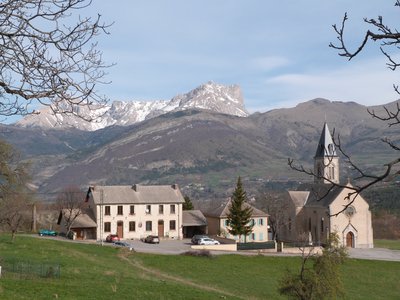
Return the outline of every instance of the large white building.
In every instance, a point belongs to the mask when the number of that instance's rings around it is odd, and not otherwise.
[[[131,186],[93,186],[88,189],[87,196],[87,206],[73,224],[72,229],[76,234],[78,239],[94,238],[98,240],[104,240],[108,234],[116,234],[122,239],[140,239],[150,235],[157,235],[162,238],[172,238],[181,239],[183,225],[182,220],[182,207],[184,200],[178,185],[158,185],[148,186],[135,184]],[[86,219],[93,220],[90,222],[81,222]]]

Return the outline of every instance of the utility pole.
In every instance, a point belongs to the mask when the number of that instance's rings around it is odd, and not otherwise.
[[[36,232],[37,231],[36,222],[36,214],[37,216],[36,207],[36,203],[33,203],[32,206],[32,226],[31,230],[32,232]]]
[[[103,216],[104,216],[103,212],[104,196],[104,192],[102,188],[100,191],[100,237],[102,247],[103,245],[103,226],[104,228]]]

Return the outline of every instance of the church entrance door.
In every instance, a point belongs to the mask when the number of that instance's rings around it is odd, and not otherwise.
[[[348,232],[346,236],[346,246],[349,247],[353,248],[354,246],[354,234],[352,232]]]

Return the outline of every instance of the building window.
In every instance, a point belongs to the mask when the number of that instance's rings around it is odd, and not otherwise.
[[[133,215],[135,214],[135,206],[134,205],[130,205],[130,214]]]
[[[175,205],[173,204],[171,205],[170,206],[170,214],[175,214]]]
[[[261,217],[258,221],[258,225],[263,226],[263,220]]]
[[[123,206],[117,206],[117,215],[123,215]]]
[[[264,240],[263,235],[263,233],[259,233],[259,241],[263,241]]]
[[[145,210],[146,214],[151,214],[151,205],[146,205],[146,212]]]
[[[255,225],[255,220],[253,218],[250,223],[252,227],[253,226]]]
[[[170,220],[169,225],[170,230],[176,230],[176,221],[174,220]]]
[[[146,221],[146,231],[152,231],[152,221]]]
[[[111,223],[109,222],[104,222],[104,232],[111,232]]]
[[[251,239],[254,240],[255,240],[255,234],[253,232],[251,235]]]
[[[163,205],[159,205],[159,213],[160,215],[164,214],[164,206]]]
[[[130,221],[129,224],[129,231],[135,231],[136,230],[136,226],[135,221]]]
[[[289,233],[292,229],[292,225],[291,218],[289,218],[288,221],[288,227]]]
[[[110,215],[110,206],[105,206],[105,213],[103,214],[107,215]]]
[[[324,219],[322,216],[321,221],[321,233],[325,232],[324,231]]]
[[[229,225],[229,220],[225,220],[224,223],[225,223],[225,227],[228,227]]]

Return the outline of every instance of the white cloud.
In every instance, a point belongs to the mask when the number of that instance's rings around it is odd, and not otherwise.
[[[259,57],[255,58],[250,61],[250,66],[256,69],[258,69],[264,71],[269,71],[290,65],[290,61],[286,57],[278,56],[267,56],[265,57]]]
[[[359,62],[355,64],[349,63],[344,67],[333,69],[326,69],[315,71],[311,70],[302,74],[298,73],[293,73],[285,74],[270,78],[265,81],[265,89],[281,90],[284,96],[286,103],[297,103],[319,97],[326,98],[330,100],[351,101],[366,105],[377,105],[387,103],[400,97],[393,91],[393,84],[399,83],[396,74],[385,67],[381,58]]]

